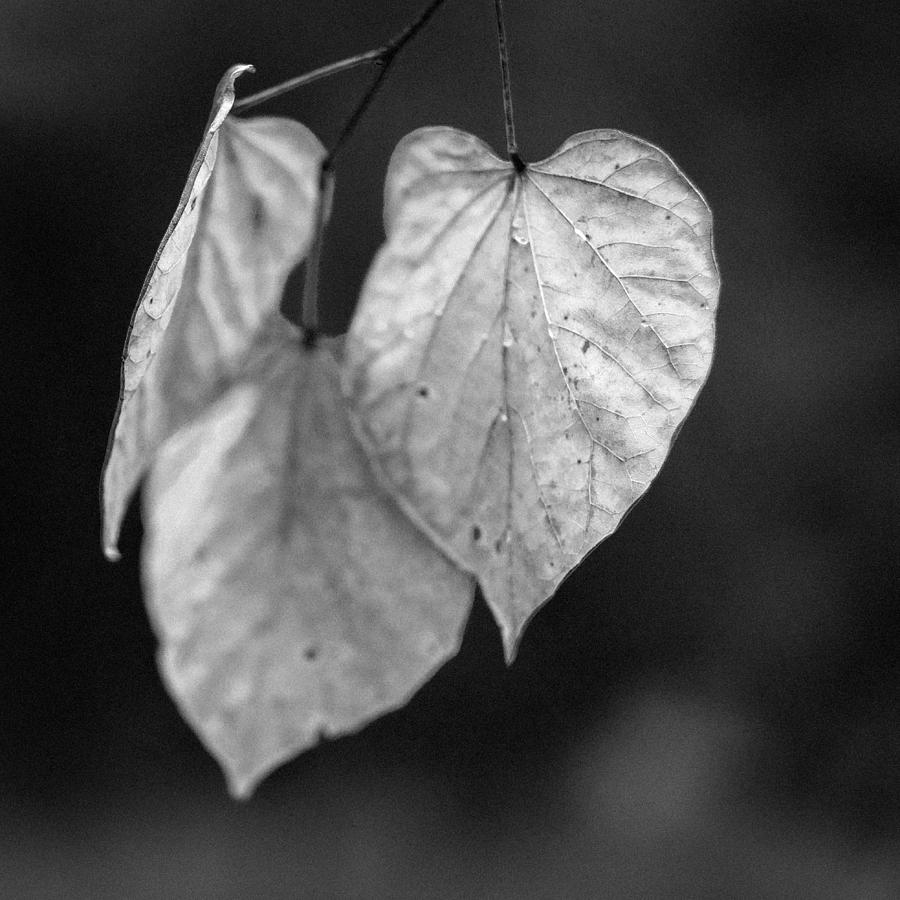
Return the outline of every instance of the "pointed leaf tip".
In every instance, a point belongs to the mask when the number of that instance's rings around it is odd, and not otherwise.
[[[121,554],[116,546],[106,546],[104,549],[104,554],[107,560],[111,562],[117,562],[121,560]]]
[[[258,785],[265,776],[263,775],[252,777],[240,777],[230,774],[226,771],[226,782],[229,794],[234,800],[243,802],[251,800]]]
[[[235,81],[245,73],[252,73],[256,71],[254,66],[249,64],[235,64],[229,68],[220,80],[215,91],[213,104],[207,127],[207,133],[211,134],[218,130],[230,112],[236,99],[235,90]]]
[[[532,617],[530,616],[523,618],[512,616],[506,616],[499,622],[505,663],[508,667],[513,665],[518,656],[525,630]]]
[[[236,78],[246,73],[252,74],[256,72],[256,67],[252,64],[237,64],[231,68],[237,71],[233,77],[232,84]]]
[[[514,635],[509,632],[503,631],[502,636],[505,662],[508,667],[512,666],[517,656],[520,642],[521,633],[518,635]]]
[[[255,65],[249,64],[233,64],[225,73],[220,80],[217,86],[217,93],[221,91],[234,90],[236,80],[243,75],[247,73],[256,73]]]

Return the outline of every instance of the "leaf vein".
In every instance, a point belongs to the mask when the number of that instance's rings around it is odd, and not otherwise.
[[[700,237],[694,226],[686,219],[670,208],[616,186],[609,185],[597,180],[581,176],[571,175],[540,170],[536,170],[540,175],[578,181],[588,184],[592,184],[634,199],[672,214],[689,228],[695,236]]]

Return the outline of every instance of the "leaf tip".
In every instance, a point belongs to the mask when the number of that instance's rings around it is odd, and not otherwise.
[[[259,775],[226,771],[226,780],[229,793],[233,800],[245,802],[251,799],[261,779]]]
[[[228,749],[222,744],[199,731],[201,738],[218,763],[225,778],[228,793],[233,800],[244,802],[252,798],[260,784],[276,769],[317,742],[314,740],[301,742],[297,744],[287,743],[276,749],[263,750],[258,746],[245,746],[242,750],[232,747]],[[249,736],[251,740],[264,738],[265,734],[257,729]],[[191,721],[192,726],[198,729]]]
[[[254,65],[250,64],[235,64],[228,69],[222,81],[228,84],[233,90],[235,82],[238,78],[246,73],[255,73],[256,69]]]
[[[121,554],[117,547],[113,544],[106,544],[103,549],[104,554],[107,560],[111,562],[117,562],[121,560]]]
[[[230,112],[235,102],[235,81],[243,74],[256,71],[254,66],[249,64],[237,64],[231,66],[222,77],[217,86],[214,99],[212,112],[206,130],[211,134],[216,132],[221,126]]]
[[[101,543],[103,552],[106,559],[111,562],[117,562],[122,558],[118,546],[121,524],[121,512],[113,507],[109,501],[108,494],[105,494],[101,512],[102,524],[102,532]]]
[[[273,771],[313,744],[314,740],[295,746],[285,746],[274,753],[237,756],[226,754],[207,743],[222,770],[225,777],[228,792],[232,799],[243,802],[251,799],[259,786]]]
[[[517,656],[520,645],[523,630],[521,626],[512,626],[504,625],[502,633],[502,638],[505,662],[508,667],[514,663]]]

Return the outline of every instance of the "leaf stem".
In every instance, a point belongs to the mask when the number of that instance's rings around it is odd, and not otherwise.
[[[381,67],[372,84],[342,129],[329,155],[328,164],[348,138],[376,94],[398,52],[424,27],[445,0],[430,0],[415,19],[384,45],[324,66],[237,101],[233,108],[234,113],[241,112],[298,88],[338,73],[352,69],[371,62]]]
[[[319,197],[316,213],[314,236],[305,265],[300,322],[303,333],[303,346],[311,348],[316,345],[319,333],[318,322],[318,292],[320,267],[325,230],[330,211],[334,180],[333,171],[329,168],[325,168],[324,163],[319,172]]]
[[[344,124],[323,163],[324,168],[330,168],[335,158],[354,131],[384,82],[398,53],[429,21],[446,0],[430,0],[415,19],[383,46],[375,52],[375,62],[380,65],[380,69],[362,98]]]
[[[518,172],[524,171],[525,165],[519,154],[516,139],[509,67],[509,58],[506,35],[503,5],[503,0],[494,0],[497,25],[498,45],[501,73],[506,134],[508,158]]]
[[[335,158],[350,137],[380,89],[398,53],[429,21],[446,0],[430,0],[417,17],[386,43],[380,47],[322,67],[235,102],[233,111],[240,112],[319,79],[372,62],[379,66],[379,70],[356,107],[344,123],[336,139],[322,161],[319,174],[319,200],[316,216],[314,238],[305,266],[300,322],[304,335],[303,346],[315,347],[318,337],[318,297],[319,275],[325,229],[328,217],[333,187],[333,166]]]
[[[283,94],[321,79],[377,60],[382,52],[382,47],[346,58],[300,75],[272,87],[248,96],[235,102],[233,109],[235,113],[244,111]]]

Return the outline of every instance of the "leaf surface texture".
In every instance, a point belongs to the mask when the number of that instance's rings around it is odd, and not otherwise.
[[[202,411],[236,376],[261,324],[279,306],[287,276],[305,257],[312,241],[318,194],[318,167],[325,148],[306,127],[288,119],[265,117],[241,120],[227,116],[234,99],[233,80],[248,66],[235,66],[221,80],[207,128],[175,214],[152,264],[132,318],[123,358],[120,400],[110,438],[102,481],[105,552],[116,559],[118,536],[129,499],[163,440]]]
[[[392,157],[385,188],[386,242],[372,264],[347,341],[344,387],[357,429],[379,475],[411,518],[465,569],[476,574],[501,628],[510,659],[526,621],[593,547],[613,532],[656,475],[711,366],[719,280],[712,245],[710,212],[703,198],[666,155],[646,142],[618,131],[598,130],[572,136],[552,156],[518,173],[475,137],[451,128],[426,128],[403,138]]]
[[[168,440],[154,464],[143,499],[146,532],[143,558],[145,593],[161,644],[159,659],[164,679],[187,719],[225,769],[233,794],[245,797],[268,771],[320,739],[354,730],[402,703],[458,648],[474,590],[472,578],[459,570],[414,527],[372,477],[366,457],[352,433],[341,395],[337,365],[327,349],[301,349],[294,329],[282,322],[254,355],[247,372],[208,411]]]

